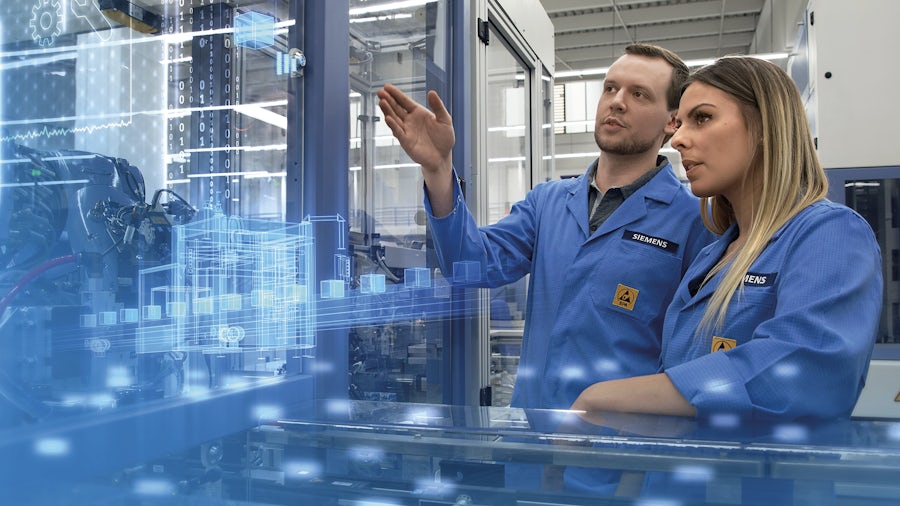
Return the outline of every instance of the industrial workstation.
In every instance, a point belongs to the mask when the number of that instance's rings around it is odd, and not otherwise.
[[[897,142],[900,1],[880,0],[25,0],[0,3],[0,503],[22,505],[599,505],[886,505],[900,503],[900,155]]]

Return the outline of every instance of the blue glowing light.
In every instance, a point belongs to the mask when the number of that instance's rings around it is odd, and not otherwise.
[[[266,14],[250,11],[236,16],[234,20],[234,37],[236,45],[252,49],[258,49],[274,45],[275,25],[275,18]]]

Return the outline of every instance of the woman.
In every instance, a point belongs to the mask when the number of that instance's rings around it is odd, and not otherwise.
[[[827,179],[818,161],[799,93],[790,78],[774,64],[749,57],[725,57],[693,74],[685,86],[677,118],[678,129],[670,144],[680,152],[692,191],[700,198],[705,225],[722,237],[699,254],[686,273],[667,312],[663,332],[662,373],[593,384],[582,392],[572,410],[633,412],[714,417],[719,415],[782,420],[848,418],[862,389],[879,323],[882,295],[880,252],[870,226],[851,209],[826,201]]]

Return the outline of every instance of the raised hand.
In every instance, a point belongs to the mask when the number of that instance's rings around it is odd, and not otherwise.
[[[430,111],[413,100],[393,85],[389,84],[377,92],[379,99],[379,106],[384,114],[386,123],[404,150],[414,161],[422,166],[425,183],[435,215],[442,216],[452,210],[452,151],[455,141],[455,134],[450,115],[437,93],[433,91],[428,92],[427,98]]]

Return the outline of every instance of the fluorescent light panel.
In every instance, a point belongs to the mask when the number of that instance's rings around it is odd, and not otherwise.
[[[585,77],[599,75],[605,75],[608,71],[610,67],[603,67],[601,68],[592,68],[580,70],[567,71],[557,72],[554,77],[558,79],[570,77]],[[788,58],[791,55],[788,53],[766,53],[762,54],[758,54],[746,55],[753,57],[770,61]],[[686,60],[685,63],[688,67],[698,67],[708,65],[716,61],[716,58],[702,59]]]
[[[352,8],[348,11],[350,16],[357,16],[379,12],[384,12],[403,9],[413,8],[437,1],[438,0],[407,0],[405,1],[397,1],[363,7]]]
[[[413,14],[401,13],[396,14],[379,16],[371,16],[367,17],[357,18],[350,19],[350,23],[365,23],[379,21],[383,21],[405,19],[411,19]]]

